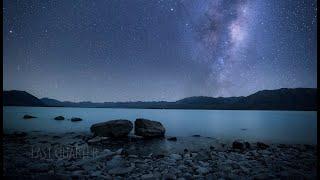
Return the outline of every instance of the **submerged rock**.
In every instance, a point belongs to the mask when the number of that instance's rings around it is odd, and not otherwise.
[[[62,120],[66,119],[62,116],[58,116],[53,119],[55,120]]]
[[[193,137],[202,137],[200,135],[196,134],[194,135],[191,136]]]
[[[26,114],[26,115],[23,116],[23,119],[26,119],[37,118],[37,117]]]
[[[164,137],[165,133],[165,129],[161,123],[157,121],[154,121],[146,119],[136,119],[135,124],[135,135],[146,137]]]
[[[133,123],[128,120],[123,120],[119,119],[121,120],[113,120],[105,122],[95,124],[90,127],[91,132],[98,136],[113,137],[123,137],[128,135],[133,128]]]
[[[72,117],[71,120],[72,122],[81,121],[82,121],[82,119],[77,117]]]

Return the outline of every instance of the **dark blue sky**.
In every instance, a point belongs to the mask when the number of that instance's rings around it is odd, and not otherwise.
[[[4,90],[18,89],[27,91],[39,97],[50,97],[60,100],[101,102],[106,101],[167,100],[171,101],[190,96],[238,96],[247,95],[263,89],[269,89],[301,87],[316,87],[317,76],[317,33],[316,0],[269,0],[242,1],[238,0],[156,0],[106,0],[86,1],[82,0],[50,1],[5,0],[3,4],[4,70]]]

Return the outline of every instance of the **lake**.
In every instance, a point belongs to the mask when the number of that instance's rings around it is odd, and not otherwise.
[[[126,109],[104,108],[75,108],[53,107],[3,107],[3,128],[4,132],[20,131],[65,132],[89,132],[91,124],[116,119],[127,119],[133,121],[137,118],[144,118],[159,121],[165,126],[167,136],[187,137],[197,134],[206,137],[213,137],[219,139],[231,140],[236,139],[244,139],[250,141],[262,141],[270,143],[292,143],[317,144],[317,112],[313,111],[280,111],[224,110],[175,110],[153,109]],[[62,121],[53,120],[55,116],[63,115],[67,119]],[[76,122],[70,121],[70,117],[80,117],[84,121]],[[26,114],[38,117],[34,119],[25,119],[21,118]]]

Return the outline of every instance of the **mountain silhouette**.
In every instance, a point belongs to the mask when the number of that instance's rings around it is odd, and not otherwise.
[[[245,96],[237,97],[218,97],[216,98],[212,97],[200,96],[188,97],[174,102],[160,101],[144,102],[140,101],[132,102],[112,102],[96,103],[87,101],[85,102],[78,102],[60,101],[49,98],[45,98],[39,99],[28,93],[23,91],[4,91],[4,106],[40,106],[63,107],[86,107],[109,108],[135,108],[158,109],[214,109],[247,110],[317,110],[317,89],[313,88],[281,88],[283,89],[271,90],[265,90],[259,91],[251,95],[244,97]]]
[[[4,91],[3,94],[3,105],[6,106],[46,106],[41,100],[34,96],[24,91],[12,90],[10,91]]]

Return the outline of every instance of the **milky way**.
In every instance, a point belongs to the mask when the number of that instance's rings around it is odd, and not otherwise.
[[[308,0],[281,1],[275,0],[166,0],[142,1],[138,0],[78,1],[30,1],[4,0],[3,21],[4,53],[3,57],[4,73],[4,90],[15,89],[27,91],[39,97],[49,97],[61,100],[78,101],[94,101],[98,102],[109,101],[164,100],[171,101],[190,96],[245,96],[260,90],[269,89],[303,87],[316,87],[317,29],[316,0]]]
[[[261,41],[259,36],[271,35],[275,32],[274,37],[278,34],[283,37],[278,39],[279,43],[288,45],[291,42],[284,42],[282,39],[287,36],[291,36],[294,41],[298,44],[307,43],[314,46],[309,52],[313,55],[313,60],[317,59],[315,49],[316,45],[315,41],[310,42],[310,36],[316,37],[314,29],[316,29],[314,22],[316,19],[316,14],[311,14],[316,12],[315,2],[309,2],[309,12],[305,6],[308,2],[295,3],[291,5],[286,3],[282,4],[274,1],[265,2],[261,1],[229,1],[218,0],[214,1],[201,1],[198,5],[199,9],[196,14],[196,18],[190,15],[195,6],[189,1],[182,1],[184,8],[190,2],[189,9],[185,8],[189,17],[193,22],[195,41],[193,44],[196,56],[195,60],[199,61],[206,60],[205,64],[210,68],[205,86],[209,94],[216,96],[232,96],[239,90],[244,89],[248,91],[252,85],[255,89],[250,92],[255,92],[258,85],[260,89],[269,88],[265,84],[263,76],[259,75],[257,67],[260,60],[266,62],[272,63],[272,59],[267,59],[263,54],[260,58],[256,48],[264,50],[265,46],[257,46],[257,41]],[[282,15],[286,13],[285,20],[281,23],[282,18],[276,19],[280,22],[280,27],[275,27],[271,30],[266,30],[266,25],[274,26],[275,22],[269,22],[276,17],[270,18],[272,11],[283,11],[278,13]],[[290,44],[286,51],[272,49],[272,55],[292,52],[293,48],[289,50]],[[303,86],[301,82],[295,82],[289,85],[281,85],[277,87],[298,87]],[[303,54],[298,61],[307,63],[306,54]],[[291,23],[296,20],[299,21],[308,20],[300,24],[306,27],[295,28],[300,25],[297,23]],[[282,59],[274,58],[279,61],[287,61],[288,64],[294,63],[292,59]],[[279,76],[274,78],[273,81],[277,81],[284,76],[280,69]],[[280,32],[282,26],[288,28],[287,32]],[[263,26],[263,31],[257,32],[259,27]],[[295,78],[290,79],[286,77],[290,82],[295,81]],[[290,72],[290,76],[295,76],[295,72]],[[277,7],[285,4],[288,7]],[[301,39],[305,42],[298,42],[297,39]],[[300,18],[296,12],[300,10]],[[281,65],[276,62],[274,66]],[[310,18],[305,17],[309,13]],[[267,75],[275,71],[271,70]],[[271,44],[276,42],[267,41]],[[301,48],[299,51],[304,53]],[[310,76],[311,79],[317,78]],[[263,9],[264,12],[258,12]],[[286,69],[284,66],[280,68]],[[275,87],[278,85],[270,85]],[[268,15],[265,17],[261,16]]]
[[[195,21],[195,31],[200,38],[200,43],[198,49],[203,49],[196,52],[201,52],[205,51],[206,56],[202,56],[198,57],[209,61],[209,65],[211,69],[208,75],[207,86],[212,87],[211,91],[218,95],[225,95],[227,89],[234,84],[232,83],[229,78],[235,70],[234,68],[241,68],[243,62],[239,62],[239,56],[243,50],[247,49],[246,44],[248,36],[249,16],[252,16],[251,12],[250,5],[247,1],[224,1],[221,0],[217,1],[207,1],[205,6],[206,8]],[[193,43],[197,45],[197,42]]]

